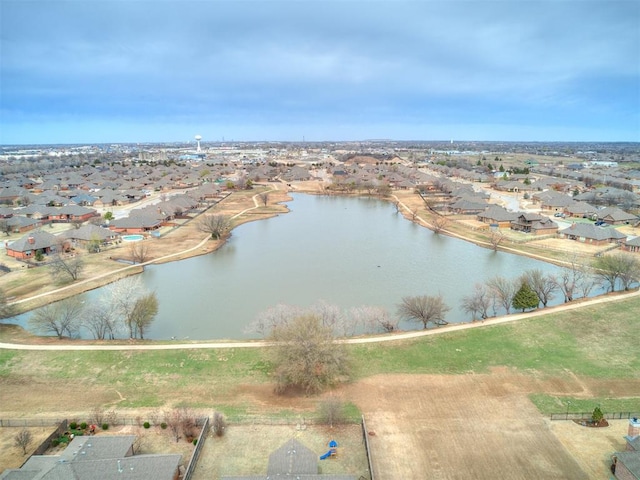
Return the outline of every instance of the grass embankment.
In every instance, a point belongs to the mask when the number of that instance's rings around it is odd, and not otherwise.
[[[627,300],[547,315],[511,323],[420,338],[415,340],[378,344],[352,345],[355,380],[376,374],[411,373],[448,374],[487,373],[493,367],[509,367],[521,374],[545,378],[571,379],[575,377],[613,381],[640,381],[640,346],[637,341],[639,298],[635,297]],[[158,407],[169,405],[187,405],[195,408],[215,405],[230,416],[248,414],[261,410],[242,392],[244,387],[270,390],[269,365],[264,359],[262,349],[236,349],[219,350],[134,351],[0,351],[0,382],[3,388],[27,385],[45,390],[81,386],[99,395],[94,399],[125,408]],[[563,412],[570,401],[570,411],[591,411],[594,404],[600,404],[605,411],[640,411],[640,394],[634,393],[621,395],[602,387],[585,396],[550,395],[541,390],[530,397],[542,412]],[[4,408],[20,410],[19,405],[8,405],[9,398],[3,398]]]

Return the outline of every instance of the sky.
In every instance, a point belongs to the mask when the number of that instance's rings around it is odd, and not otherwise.
[[[194,141],[194,135],[202,135],[204,141],[341,141],[366,139],[488,141],[640,141],[640,0],[292,0],[286,1],[264,0],[96,0],[68,1],[0,0],[0,144],[102,143]]]

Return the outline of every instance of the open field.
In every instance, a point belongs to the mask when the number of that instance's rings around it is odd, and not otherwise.
[[[546,315],[513,323],[381,344],[350,345],[355,369],[351,381],[329,393],[354,404],[365,414],[372,436],[374,460],[380,479],[424,478],[424,472],[432,472],[431,478],[603,478],[607,471],[606,460],[612,451],[620,448],[618,434],[594,437],[582,432],[580,444],[571,443],[572,437],[536,409],[532,400],[546,412],[564,412],[570,400],[571,411],[591,411],[596,404],[619,411],[640,411],[640,347],[636,341],[640,300],[637,296],[625,300]],[[323,397],[275,396],[261,349],[142,351],[0,351],[0,417],[76,416],[99,405],[131,413],[180,406],[222,411],[229,416],[240,415],[313,415]],[[0,327],[0,339],[24,337],[13,327]],[[600,460],[588,462],[580,452],[588,452]]]

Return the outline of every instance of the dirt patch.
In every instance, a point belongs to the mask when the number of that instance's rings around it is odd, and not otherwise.
[[[502,374],[445,376],[431,375],[385,375],[367,379],[349,387],[344,394],[360,407],[366,417],[369,429],[376,433],[370,439],[376,477],[383,479],[423,479],[427,471],[430,479],[492,479],[499,478],[522,479],[585,479],[589,477],[550,429],[548,424],[526,396],[527,391],[538,387],[538,380],[506,372]]]

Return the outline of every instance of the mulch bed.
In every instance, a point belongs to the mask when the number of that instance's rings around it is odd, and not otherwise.
[[[573,422],[579,425],[586,427],[595,428],[608,427],[609,425],[608,421],[605,419],[600,420],[599,422],[595,422],[591,420],[582,419],[580,420],[573,420]]]

